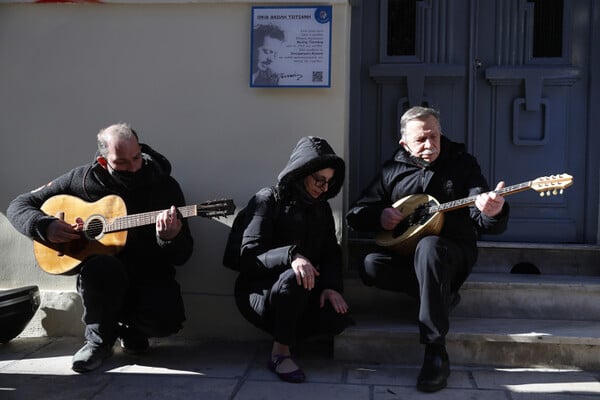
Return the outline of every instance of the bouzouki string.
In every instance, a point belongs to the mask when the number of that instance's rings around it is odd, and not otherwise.
[[[440,211],[449,211],[463,207],[470,204],[474,203],[478,195],[477,195],[445,203],[439,205],[431,206],[426,209],[427,214],[431,214]],[[531,187],[532,183],[529,181],[492,191],[501,195],[510,194],[519,192],[524,191]]]

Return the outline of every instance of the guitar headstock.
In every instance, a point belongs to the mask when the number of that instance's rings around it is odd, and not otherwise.
[[[197,210],[198,216],[201,216],[209,218],[215,218],[233,215],[236,207],[232,199],[222,199],[218,200],[213,200],[204,202],[197,206]]]
[[[552,175],[538,178],[532,181],[531,188],[539,192],[541,196],[548,196],[552,195],[563,194],[564,190],[565,189],[573,184],[573,177],[568,174],[561,174],[559,175]]]

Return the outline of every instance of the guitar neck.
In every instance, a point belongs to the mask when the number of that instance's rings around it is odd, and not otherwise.
[[[445,212],[454,210],[474,204],[474,203],[478,195],[474,195],[469,197],[460,199],[445,203],[434,206],[427,207],[427,213]],[[532,187],[532,181],[528,181],[514,185],[513,185],[500,189],[492,191],[498,194],[504,196],[524,191]]]
[[[154,211],[117,217],[112,221],[108,222],[104,230],[105,233],[115,232],[137,227],[156,223],[156,218],[163,210]],[[187,206],[178,207],[177,209],[183,218],[193,217],[198,215],[198,205],[189,205]]]

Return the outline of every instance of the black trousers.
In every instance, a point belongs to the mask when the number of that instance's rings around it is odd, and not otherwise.
[[[85,336],[89,342],[112,345],[118,336],[121,324],[133,329],[147,337],[164,337],[179,331],[185,318],[185,313],[179,285],[172,277],[164,277],[157,279],[134,277],[129,267],[117,258],[112,256],[100,255],[88,259],[81,265],[76,287],[82,299],[84,308],[83,321],[86,325]]]
[[[365,284],[383,289],[406,293],[420,300],[419,319],[420,341],[424,344],[445,344],[445,338],[449,328],[449,312],[452,299],[461,287],[471,270],[476,258],[476,252],[473,254],[457,243],[451,240],[437,236],[428,236],[419,241],[413,256],[403,256],[387,252],[370,253],[365,258],[363,268],[359,270],[361,278]]]
[[[272,335],[275,341],[290,346],[295,346],[298,341],[315,335],[324,334],[335,335],[341,333],[352,321],[347,315],[337,314],[329,302],[325,302],[324,308],[320,308],[320,293],[319,289],[307,290],[297,283],[295,275],[292,269],[287,269],[278,276],[265,276],[258,279],[241,273],[235,283],[235,296],[236,304],[243,317],[256,327]]]

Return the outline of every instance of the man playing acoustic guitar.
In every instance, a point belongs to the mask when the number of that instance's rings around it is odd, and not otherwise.
[[[444,213],[445,220],[439,233],[424,236],[415,241],[415,248],[401,253],[384,248],[379,252],[368,254],[359,270],[361,278],[365,284],[383,289],[404,292],[420,300],[419,319],[420,340],[425,346],[424,362],[417,380],[417,389],[431,393],[445,387],[450,373],[449,361],[445,346],[445,338],[449,328],[449,312],[459,301],[459,289],[468,276],[477,258],[477,238],[480,233],[502,233],[506,228],[510,209],[502,196],[491,192],[475,158],[466,152],[465,146],[451,141],[442,135],[438,112],[432,108],[415,107],[408,110],[401,118],[399,148],[392,159],[386,162],[379,173],[347,213],[347,222],[353,229],[366,232],[389,231],[391,237],[399,237],[410,223],[428,223],[423,216],[408,215],[405,209],[390,206],[399,200],[414,194],[427,194],[443,202],[476,195],[474,206]],[[500,182],[495,189],[504,188],[504,182]]]
[[[181,218],[176,208],[185,205],[183,193],[177,181],[170,175],[171,165],[167,159],[146,145],[139,143],[137,133],[128,124],[115,124],[100,131],[97,136],[98,150],[94,162],[76,168],[34,191],[22,194],[12,201],[7,210],[7,216],[16,229],[35,240],[59,250],[50,252],[58,258],[64,257],[60,249],[76,254],[75,243],[83,242],[83,220],[77,210],[65,209],[75,218],[62,220],[60,216],[48,215],[40,209],[46,200],[70,194],[82,202],[95,202],[109,195],[116,195],[124,201],[127,213],[138,213],[150,210],[165,210],[157,213],[155,222],[129,231],[126,243],[121,252],[95,255],[86,258],[70,272],[78,274],[77,289],[83,301],[86,344],[73,356],[72,369],[77,372],[87,372],[98,368],[106,358],[113,354],[113,344],[118,337],[124,351],[136,354],[145,351],[149,345],[148,338],[168,336],[179,331],[185,318],[184,308],[179,285],[175,279],[175,266],[184,264],[192,254],[193,242],[186,220]]]

